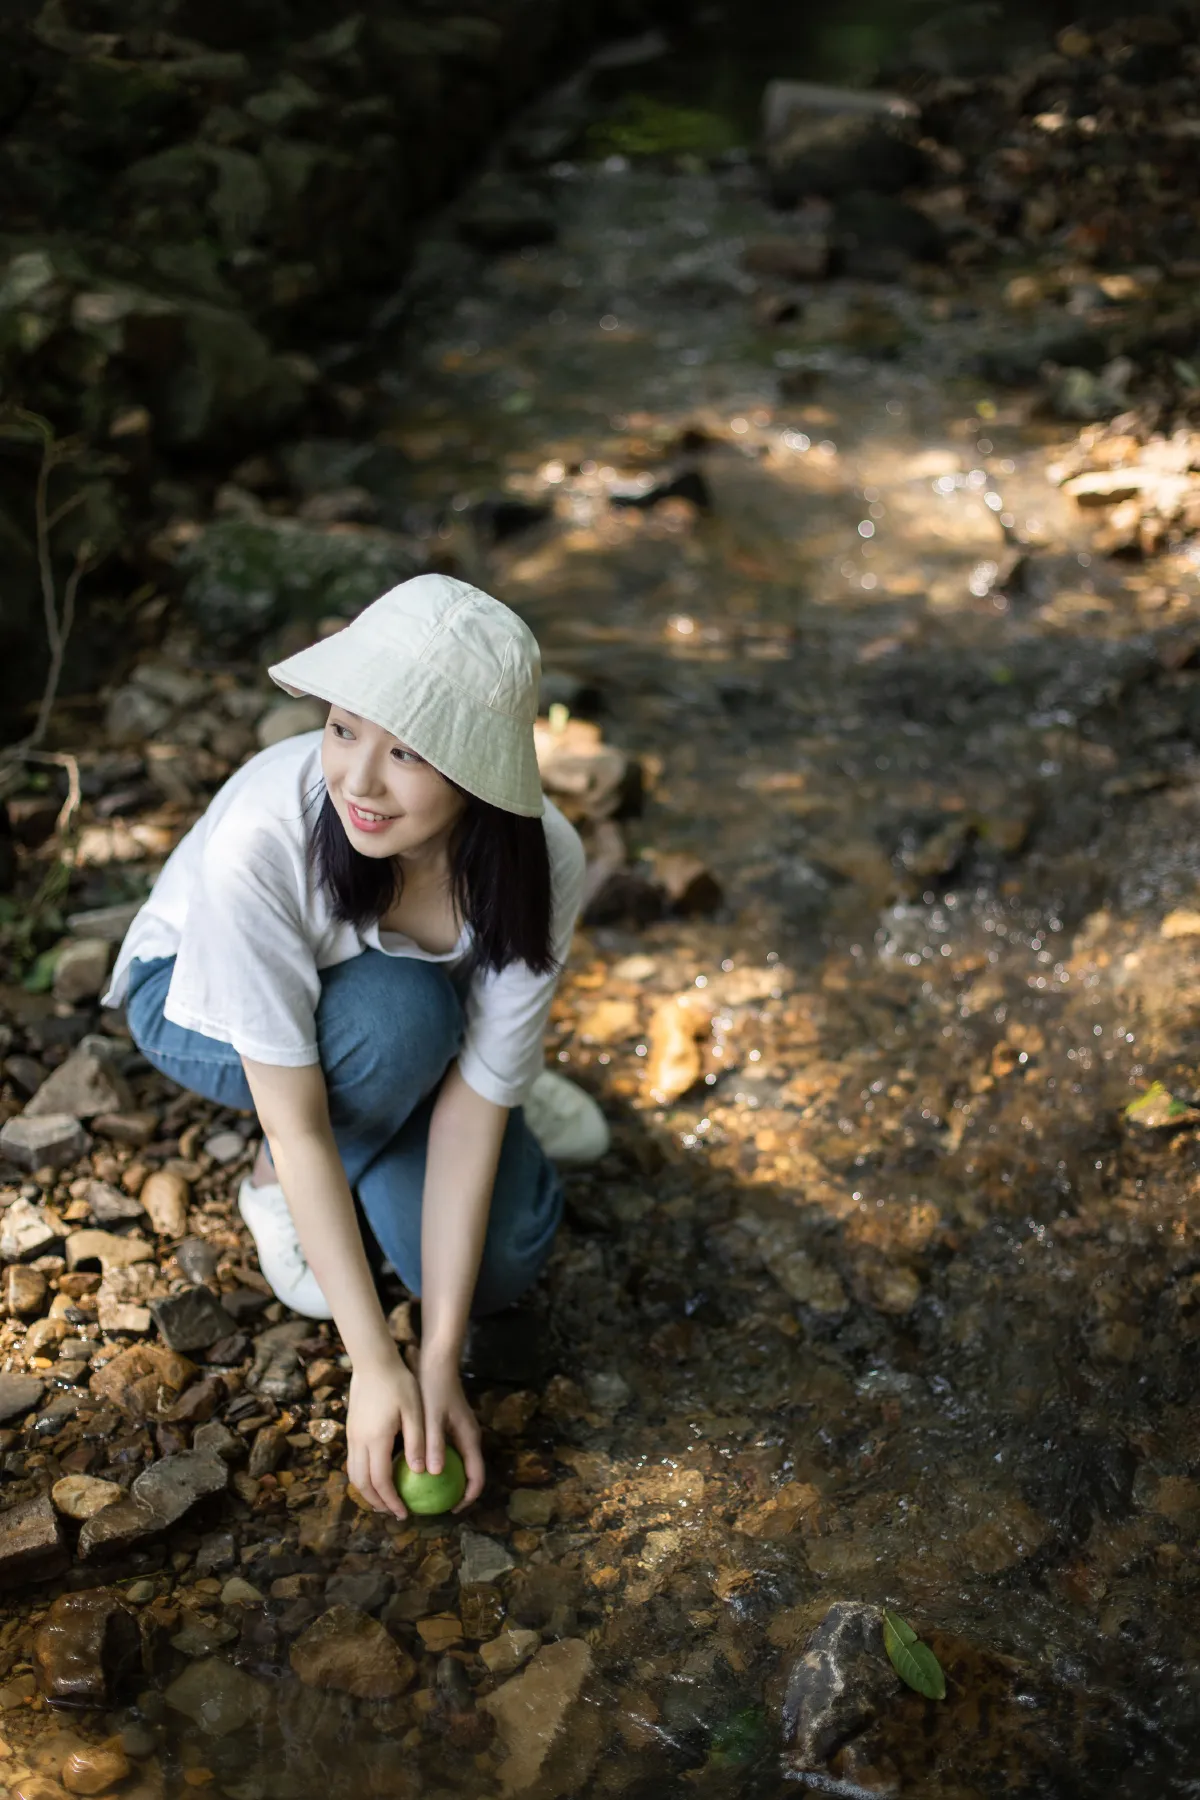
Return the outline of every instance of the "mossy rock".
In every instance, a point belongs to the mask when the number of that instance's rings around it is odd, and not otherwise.
[[[184,603],[207,636],[225,644],[245,643],[287,621],[300,620],[314,624],[324,616],[351,616],[397,583],[418,572],[414,557],[401,541],[383,532],[322,531],[293,522],[234,519],[215,522],[185,551],[180,564],[187,576]]]
[[[593,125],[587,133],[588,150],[599,156],[618,154],[633,158],[688,156],[717,157],[742,143],[742,137],[731,120],[714,111],[670,105],[643,94],[630,94],[609,116]]]

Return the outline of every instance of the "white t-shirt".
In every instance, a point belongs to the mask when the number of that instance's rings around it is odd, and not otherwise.
[[[404,935],[338,922],[308,863],[309,833],[323,799],[319,730],[289,739],[258,754],[232,776],[173,852],[124,939],[103,1004],[123,1004],[131,961],[176,957],[164,1010],[167,1020],[232,1045],[243,1056],[269,1065],[302,1066],[319,1062],[315,1014],[321,991],[320,972],[370,949],[450,966],[461,963],[472,942],[468,927],[450,953],[428,953]],[[465,996],[465,1036],[458,1060],[463,1077],[479,1095],[501,1106],[520,1105],[542,1064],[542,1039],[557,977],[535,974],[523,963],[475,973]],[[552,949],[560,965],[568,953],[582,890],[584,855],[577,833],[548,799],[543,817],[553,886]]]

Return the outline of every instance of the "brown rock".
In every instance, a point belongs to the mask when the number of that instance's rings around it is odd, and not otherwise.
[[[357,1698],[375,1700],[390,1699],[405,1691],[416,1677],[416,1664],[378,1621],[367,1614],[345,1605],[336,1605],[323,1614],[292,1646],[289,1661],[300,1679],[308,1685],[345,1692]]]
[[[582,1639],[565,1638],[541,1648],[525,1669],[480,1702],[480,1706],[494,1717],[506,1755],[497,1772],[504,1796],[515,1794],[533,1785],[539,1777],[591,1670],[593,1660],[591,1647]]]
[[[704,916],[715,912],[723,902],[724,895],[720,884],[705,863],[691,853],[655,853],[651,859],[655,880],[664,891],[672,910],[685,916]]]
[[[158,1417],[175,1405],[181,1393],[198,1373],[196,1366],[183,1356],[159,1346],[137,1345],[113,1358],[91,1376],[90,1391],[98,1398],[111,1402],[133,1421]]]
[[[511,1675],[528,1662],[541,1645],[540,1633],[534,1630],[517,1628],[504,1631],[494,1639],[480,1645],[479,1654],[489,1672],[494,1676],[503,1677]]]
[[[134,1480],[128,1497],[109,1505],[85,1522],[79,1536],[78,1555],[84,1559],[100,1551],[112,1551],[177,1522],[202,1497],[226,1489],[230,1472],[223,1460],[194,1449],[168,1455],[151,1464]]]
[[[170,1238],[180,1238],[186,1234],[190,1187],[186,1179],[178,1173],[162,1170],[149,1174],[140,1191],[139,1198],[157,1234]]]
[[[417,1628],[426,1650],[435,1656],[462,1645],[464,1633],[461,1618],[444,1612],[418,1621]]]
[[[499,1629],[504,1617],[504,1608],[499,1588],[483,1583],[461,1587],[459,1597],[463,1636],[470,1641],[478,1642],[492,1638]]]
[[[649,1035],[648,1051],[643,1070],[643,1081],[652,1098],[660,1105],[668,1104],[684,1095],[700,1078],[703,1067],[699,1038],[709,1030],[711,1020],[706,1008],[691,995],[684,994],[663,1002],[656,1008]]]
[[[112,1269],[122,1269],[138,1263],[153,1261],[154,1249],[146,1240],[133,1235],[123,1236],[96,1228],[90,1228],[71,1233],[66,1240],[66,1256],[69,1269],[74,1270],[87,1264],[98,1263],[106,1276]]]
[[[124,1779],[131,1771],[131,1763],[119,1745],[114,1741],[104,1745],[84,1748],[73,1752],[66,1760],[61,1771],[62,1784],[73,1794],[90,1796],[102,1793]]]
[[[51,1490],[52,1501],[60,1513],[78,1521],[86,1520],[106,1506],[121,1498],[123,1491],[117,1483],[84,1474],[71,1474],[62,1478],[54,1484]]]
[[[0,1592],[9,1585],[36,1579],[45,1579],[61,1571],[70,1560],[58,1519],[48,1494],[42,1494],[17,1503],[0,1514]]]
[[[40,1271],[21,1264],[11,1264],[4,1270],[4,1296],[5,1308],[10,1316],[25,1319],[37,1317],[44,1311],[47,1299],[48,1285],[45,1277]]]

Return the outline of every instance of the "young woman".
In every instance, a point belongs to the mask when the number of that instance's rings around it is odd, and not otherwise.
[[[608,1145],[603,1115],[580,1089],[541,1069],[542,1037],[557,973],[568,951],[582,886],[583,854],[574,830],[541,793],[533,739],[539,672],[538,646],[525,625],[498,601],[458,580],[426,574],[392,589],[345,628],[269,670],[280,687],[330,703],[327,726],[259,753],[229,780],[172,855],[124,941],[105,1003],[126,1005],[131,1035],[151,1063],[177,1083],[219,1104],[256,1110],[266,1141],[238,1200],[268,1282],[293,1311],[335,1320],[353,1365],[347,1420],[349,1477],[372,1506],[405,1516],[391,1473],[397,1434],[411,1468],[441,1471],[447,1437],[457,1443],[469,1475],[464,1507],[483,1489],[479,1429],[464,1397],[458,1369],[469,1315],[511,1305],[545,1263],[562,1211],[561,1189],[546,1149],[562,1160],[589,1161]],[[382,1250],[423,1307],[419,1378],[409,1372],[387,1330],[355,1217],[355,1192]]]

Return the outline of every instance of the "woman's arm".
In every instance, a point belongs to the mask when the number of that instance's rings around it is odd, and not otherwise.
[[[459,1445],[469,1483],[461,1506],[469,1506],[483,1489],[484,1474],[478,1426],[463,1395],[459,1367],[486,1231],[493,1187],[509,1110],[477,1095],[454,1065],[448,1072],[434,1106],[429,1131],[422,1217],[422,1336],[420,1366],[427,1466],[436,1473],[442,1468],[446,1433]]]
[[[332,1133],[324,1075],[319,1065],[284,1067],[243,1060],[247,1080],[304,1253],[330,1307],[353,1367],[347,1422],[347,1477],[374,1508],[406,1517],[393,1478],[394,1439],[402,1430],[407,1463],[417,1471],[426,1465],[421,1395],[388,1331],[366,1257],[350,1191]]]

